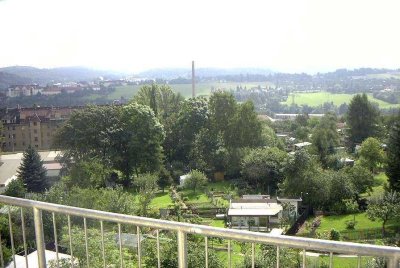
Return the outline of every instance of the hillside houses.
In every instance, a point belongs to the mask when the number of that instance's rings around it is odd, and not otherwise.
[[[39,94],[48,96],[55,95],[63,93],[67,93],[69,94],[77,92],[83,90],[88,90],[99,91],[105,86],[92,82],[82,82],[78,83],[74,82],[68,82],[64,83],[58,83],[50,85],[45,86],[41,86],[36,84],[28,85],[15,85],[11,86],[5,91],[6,97],[13,98],[13,97],[30,96],[34,96]]]

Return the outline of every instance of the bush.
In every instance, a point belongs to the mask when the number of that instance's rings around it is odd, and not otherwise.
[[[339,241],[341,236],[339,231],[335,230],[336,229],[331,229],[329,237],[331,241],[332,240]]]
[[[352,230],[356,228],[355,227],[357,223],[357,222],[353,220],[349,220],[345,222],[346,226],[346,229]]]

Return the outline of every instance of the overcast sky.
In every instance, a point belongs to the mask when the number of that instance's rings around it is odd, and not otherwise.
[[[337,68],[374,67],[400,68],[400,0],[394,0],[325,0],[306,1],[300,0],[244,0],[240,1],[230,0],[114,0],[110,1],[72,0],[0,0],[0,66],[23,65],[46,67],[81,65],[90,67],[131,71],[135,72],[151,68],[172,67],[190,67],[191,60],[195,60],[198,67],[265,67],[280,71],[298,72],[303,71],[310,72],[332,70]]]

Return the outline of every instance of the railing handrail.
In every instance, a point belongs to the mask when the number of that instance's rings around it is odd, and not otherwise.
[[[261,243],[279,246],[326,252],[331,252],[349,254],[353,254],[361,256],[377,256],[400,259],[400,248],[394,247],[336,241],[299,237],[252,232],[244,230],[237,230],[186,223],[156,219],[115,213],[95,210],[75,207],[37,201],[0,195],[0,203],[22,207],[38,209],[45,211],[106,221],[124,224],[130,224],[142,227],[148,227],[156,229],[168,230],[187,233],[188,234],[196,234],[213,237],[243,241],[244,242]]]

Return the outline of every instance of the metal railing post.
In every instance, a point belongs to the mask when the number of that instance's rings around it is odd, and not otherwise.
[[[186,268],[188,267],[187,262],[187,237],[186,233],[180,230],[177,233],[178,251],[178,267],[181,268]]]
[[[400,257],[396,256],[396,257],[389,258],[388,261],[388,266],[386,267],[391,268],[400,268],[400,263],[399,265],[400,259]]]
[[[46,268],[45,245],[44,240],[44,236],[42,218],[42,212],[39,208],[33,207],[34,220],[35,234],[37,248],[39,268]]]

